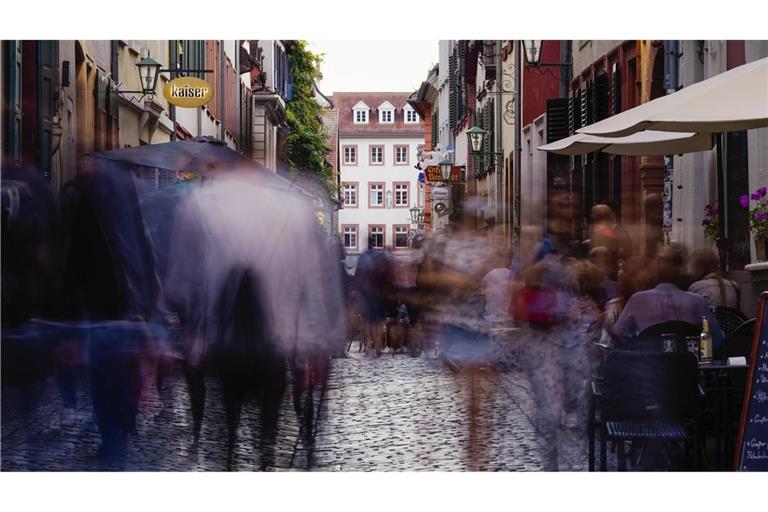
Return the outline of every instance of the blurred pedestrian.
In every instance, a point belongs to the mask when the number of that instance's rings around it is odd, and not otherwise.
[[[359,293],[361,301],[361,312],[364,324],[364,339],[367,345],[376,356],[380,355],[383,348],[385,323],[387,315],[394,310],[393,302],[394,298],[394,265],[390,258],[383,249],[376,247],[376,240],[375,236],[369,236],[367,250],[358,258],[355,276],[355,286]]]

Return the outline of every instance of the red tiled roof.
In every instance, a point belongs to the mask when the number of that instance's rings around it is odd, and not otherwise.
[[[411,92],[336,92],[330,97],[339,114],[339,136],[365,136],[369,134],[379,136],[424,136],[424,121],[420,118],[419,123],[405,124],[404,119],[403,107],[407,105]],[[395,118],[393,124],[379,124],[378,119],[378,107],[386,101],[390,102],[395,108]],[[353,124],[353,108],[360,100],[370,107],[368,124]]]

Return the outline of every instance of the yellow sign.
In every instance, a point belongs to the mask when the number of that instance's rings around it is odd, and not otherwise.
[[[192,108],[201,106],[206,104],[213,98],[213,86],[201,79],[194,77],[182,77],[169,81],[164,88],[164,96],[168,102],[179,107]]]

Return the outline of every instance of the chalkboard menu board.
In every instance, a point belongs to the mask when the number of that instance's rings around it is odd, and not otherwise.
[[[740,471],[768,471],[768,296],[768,292],[763,292],[759,300],[759,312],[757,317],[745,397],[741,419],[737,446],[736,469]]]

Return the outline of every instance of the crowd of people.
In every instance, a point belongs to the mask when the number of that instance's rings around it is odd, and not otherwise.
[[[52,341],[51,357],[64,404],[62,423],[75,421],[77,371],[87,367],[94,411],[106,451],[119,451],[133,427],[150,372],[160,386],[169,353],[183,365],[192,404],[195,440],[199,437],[206,394],[206,377],[217,377],[224,389],[231,458],[242,404],[246,393],[259,395],[265,444],[275,440],[280,403],[292,376],[294,398],[327,374],[329,357],[343,357],[354,331],[370,356],[407,348],[412,356],[425,354],[441,358],[466,383],[470,419],[469,456],[474,469],[484,468],[478,411],[491,399],[498,370],[512,366],[526,372],[536,407],[535,424],[544,470],[581,469],[586,458],[587,394],[595,344],[621,348],[650,325],[673,319],[699,326],[706,317],[716,350],[724,339],[710,306],[739,307],[739,286],[721,275],[717,251],[699,248],[689,257],[681,244],[637,244],[618,223],[610,205],[594,205],[587,239],[574,236],[571,195],[563,192],[551,196],[545,234],[524,226],[518,248],[513,254],[507,237],[479,228],[472,201],[466,200],[463,221],[413,239],[405,260],[368,242],[368,249],[358,257],[354,278],[345,274],[344,255],[318,233],[306,198],[261,181],[256,174],[231,173],[193,188],[163,211],[149,208],[157,198],[134,188],[131,170],[88,168],[62,190],[57,201],[33,171],[3,167],[3,338],[25,343],[3,345],[4,385],[34,368],[39,360],[25,360],[13,347],[29,347],[31,339]],[[249,222],[282,211],[280,226]],[[170,332],[184,332],[176,347]]]
[[[383,250],[370,249],[361,256],[352,288],[352,307],[357,293],[363,320],[362,342],[375,356],[381,352],[387,317],[394,318],[397,305],[404,303],[418,327],[410,336],[419,347],[431,347],[457,373],[474,377],[477,371],[517,366],[526,373],[537,408],[535,422],[544,470],[585,468],[588,386],[596,361],[594,347],[598,344],[610,348],[630,345],[647,326],[675,319],[700,327],[706,317],[716,351],[724,337],[711,310],[712,305],[738,308],[739,286],[721,275],[718,254],[714,249],[697,249],[689,259],[683,246],[675,243],[634,244],[608,204],[597,204],[591,210],[589,235],[585,240],[573,235],[571,194],[561,192],[551,199],[547,232],[542,235],[524,227],[519,250],[513,255],[502,238],[474,229],[475,223],[459,224],[414,240],[415,254],[404,266],[412,265],[415,277],[410,288],[393,287],[396,260]],[[486,401],[472,377],[468,381],[473,410]],[[483,455],[470,452],[470,456],[480,461]]]

